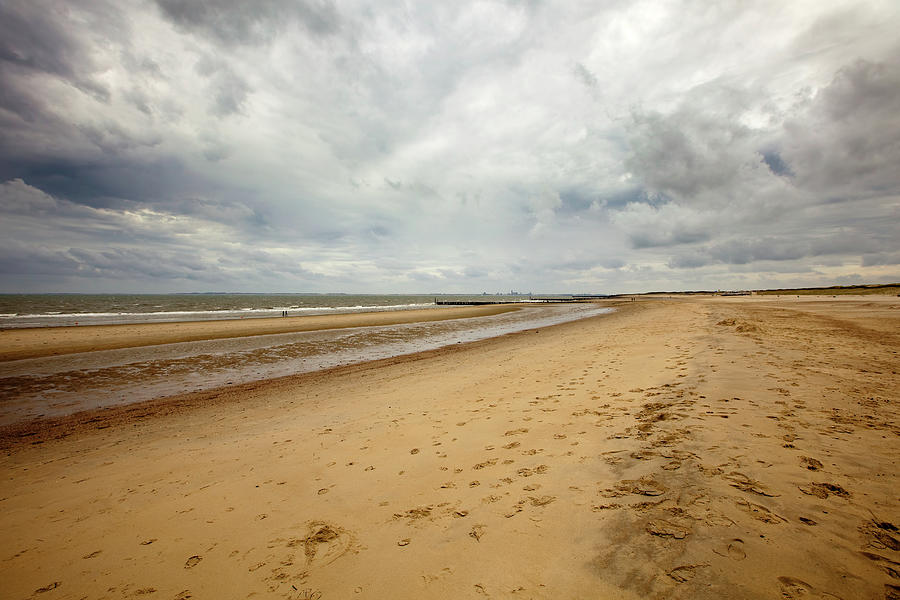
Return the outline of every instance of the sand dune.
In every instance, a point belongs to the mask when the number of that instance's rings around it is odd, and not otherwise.
[[[6,430],[0,489],[0,597],[9,598],[418,598],[896,598],[900,592],[900,506],[897,499],[900,304],[896,301],[739,299],[647,300],[620,305],[614,314],[424,353],[80,416],[33,429]]]

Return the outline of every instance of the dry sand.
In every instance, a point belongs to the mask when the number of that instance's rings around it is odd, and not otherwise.
[[[624,303],[615,314],[404,357],[77,417],[39,429],[8,431],[0,469],[0,598],[391,598],[900,598],[900,497],[897,405],[900,400],[900,303],[895,299],[691,299]]]

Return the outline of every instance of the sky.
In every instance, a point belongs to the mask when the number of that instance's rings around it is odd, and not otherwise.
[[[540,293],[624,293],[656,290],[743,289],[900,281],[900,30],[900,1],[645,1],[455,0],[451,2],[287,0],[3,0],[0,4],[0,292],[244,292],[475,293],[513,290]]]

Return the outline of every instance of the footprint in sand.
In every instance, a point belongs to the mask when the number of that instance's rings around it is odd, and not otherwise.
[[[817,459],[805,456],[801,456],[801,466],[809,470],[814,471],[819,470],[823,468],[823,464]]]
[[[528,433],[529,429],[525,428],[520,428],[518,429],[510,430],[504,433],[505,436],[509,436],[523,434]]]
[[[55,589],[61,585],[62,582],[56,581],[51,583],[46,586],[39,588],[33,592],[36,594],[45,593]]]
[[[728,480],[730,485],[742,491],[750,492],[759,495],[767,497],[773,497],[781,495],[768,489],[765,485],[758,481],[749,477],[741,472],[733,471],[723,477]]]
[[[746,557],[746,553],[744,549],[744,541],[738,538],[735,538],[712,550],[718,555],[735,560],[744,560]]]
[[[396,513],[393,515],[394,519],[402,519],[404,518],[411,522],[420,519],[425,518],[430,516],[434,507],[430,505],[410,509],[402,513]]]
[[[766,523],[775,524],[779,524],[784,522],[787,520],[772,512],[764,506],[742,500],[735,503],[739,508],[750,515],[753,518]]]
[[[730,518],[723,514],[712,512],[708,512],[704,518],[704,523],[709,526],[722,527],[729,527],[735,525],[735,522]]]
[[[425,575],[421,576],[424,583],[429,584],[439,580],[447,578],[453,574],[453,569],[449,567],[443,567],[439,572]]]
[[[689,581],[695,577],[697,569],[708,566],[709,565],[705,564],[687,565],[681,565],[667,572],[668,576],[678,583],[683,583]]]
[[[303,538],[295,538],[288,543],[288,547],[301,546],[305,555],[308,567],[314,566],[323,566],[333,562],[351,550],[353,539],[349,532],[338,526],[322,521],[312,521],[307,526],[307,535]]]
[[[555,501],[557,497],[553,496],[545,495],[547,496],[535,497],[529,497],[530,502],[532,506],[538,507],[542,507],[547,505]]]
[[[645,529],[649,533],[655,536],[665,538],[683,539],[691,533],[687,528],[664,520],[648,522]]]
[[[546,465],[542,464],[532,468],[522,468],[517,471],[517,474],[522,477],[529,477],[534,475],[543,474],[550,468]]]
[[[828,600],[841,600],[838,596],[817,589],[813,586],[797,578],[781,576],[778,581],[781,597],[787,600],[815,599]]]
[[[617,483],[615,489],[621,492],[653,497],[660,496],[666,493],[667,488],[649,476],[636,480],[624,480]]]
[[[198,555],[195,555],[188,558],[185,563],[184,568],[188,569],[192,568],[201,562],[202,557]]]
[[[880,550],[887,549],[894,551],[900,550],[900,539],[894,536],[898,533],[898,527],[887,521],[869,520],[859,527],[859,531],[867,538],[867,545]]]
[[[469,532],[469,536],[479,542],[482,537],[483,537],[485,533],[486,527],[485,525],[480,524],[472,527],[471,531]]]
[[[839,485],[826,482],[821,483],[811,483],[805,486],[798,486],[801,492],[807,495],[815,496],[821,499],[825,499],[832,495],[843,497],[849,497],[850,493]]]

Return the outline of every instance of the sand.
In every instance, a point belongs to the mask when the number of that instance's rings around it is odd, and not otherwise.
[[[74,326],[0,330],[0,361],[5,361],[84,352],[138,347],[173,343],[343,328],[445,320],[498,314],[518,309],[514,304],[443,308],[275,318],[255,318],[188,322]]]
[[[7,431],[0,466],[0,598],[392,598],[900,598],[900,483],[897,476],[900,386],[900,303],[895,299],[693,298],[622,303],[614,314],[429,352],[85,415],[30,430]]]

